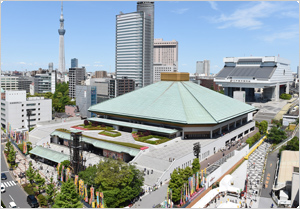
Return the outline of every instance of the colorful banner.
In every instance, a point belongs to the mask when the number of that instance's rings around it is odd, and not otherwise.
[[[94,201],[94,187],[92,187],[91,186],[90,191],[91,194],[89,203],[91,206]]]
[[[85,202],[88,202],[88,198],[87,185],[85,185],[85,196],[84,200],[85,198]]]
[[[183,201],[183,193],[181,188],[181,196],[180,201],[180,205],[182,205]]]
[[[74,182],[77,190],[77,188],[78,176],[79,175],[75,175],[75,179]]]
[[[29,132],[27,131],[26,130],[25,135],[26,141],[29,141]]]
[[[63,183],[64,177],[63,179],[64,169],[64,165],[62,166],[61,175],[61,180]]]
[[[203,184],[203,170],[201,170],[201,187]]]
[[[69,178],[70,170],[68,167],[66,170],[66,182],[67,182]]]
[[[82,199],[84,196],[84,181],[83,180],[79,180],[79,194]]]
[[[61,163],[58,163],[57,168],[58,176],[59,174],[59,170]]]
[[[100,192],[96,192],[97,200],[97,208],[100,208],[99,193]]]
[[[104,196],[102,192],[100,194],[100,208],[104,208]]]
[[[195,178],[196,180],[195,175],[196,174],[193,174],[193,194],[196,190],[196,183]]]
[[[27,145],[26,141],[23,141],[23,152],[26,156],[27,152]]]
[[[196,175],[196,190],[200,189],[199,188],[199,172],[197,172]]]
[[[188,201],[187,200],[187,192],[186,183],[184,183],[184,202]]]

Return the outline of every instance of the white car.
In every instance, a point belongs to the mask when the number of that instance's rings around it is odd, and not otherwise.
[[[5,187],[1,182],[1,193],[5,192],[6,190],[5,191]]]
[[[9,204],[9,208],[17,208],[17,204],[16,206],[15,202],[10,202]]]

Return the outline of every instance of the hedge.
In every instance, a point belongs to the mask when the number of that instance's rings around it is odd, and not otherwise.
[[[113,134],[106,131],[102,131],[102,132],[97,133],[99,134],[112,137],[116,137],[121,136],[121,133],[116,131],[109,131],[115,133]]]
[[[24,189],[28,195],[35,195],[35,193],[33,189],[33,188],[35,185],[34,183],[33,186],[30,184],[26,184],[22,187],[24,187]]]
[[[156,145],[164,143],[170,140],[169,138],[160,136],[154,135],[140,136],[143,134],[137,133],[137,134],[133,132],[132,131],[133,137],[136,141],[138,141],[151,144]],[[152,138],[158,138],[159,140],[154,141],[150,140],[148,140]]]
[[[249,144],[249,148],[250,147],[257,141],[261,138],[261,134],[259,132],[254,135],[255,136],[249,137],[246,141],[246,143]]]
[[[280,99],[289,100],[291,99],[292,95],[283,93],[283,94],[280,95]]]

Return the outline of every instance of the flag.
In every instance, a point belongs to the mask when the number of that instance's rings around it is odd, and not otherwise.
[[[97,200],[97,208],[100,208],[99,196],[99,192],[96,192]]]
[[[77,190],[77,188],[78,176],[79,175],[75,175],[75,179],[74,182]]]
[[[63,181],[63,177],[64,165],[62,165],[61,178],[62,183]]]
[[[200,189],[199,188],[199,172],[196,172],[196,190]]]
[[[25,137],[26,141],[29,141],[29,132],[27,130],[25,133]]]
[[[195,179],[196,181],[195,175],[194,173],[193,176],[193,192],[197,191],[196,190],[196,182]]]
[[[59,175],[59,170],[61,163],[58,163],[57,167],[57,171]]]
[[[82,199],[84,196],[84,181],[80,179],[79,182],[79,194],[81,197]]]
[[[206,183],[207,179],[206,178],[206,167],[205,170],[205,178],[203,179],[205,179],[204,183]]]
[[[85,202],[88,202],[88,198],[87,185],[85,185]]]
[[[27,144],[25,140],[23,143],[23,152],[26,156],[27,152]]]
[[[91,195],[89,203],[91,206],[94,201],[94,187],[91,187],[90,190]]]
[[[70,169],[68,167],[66,170],[66,183],[68,181],[69,177]]]
[[[180,200],[180,204],[181,206],[183,202],[182,195],[182,188],[181,190],[181,196]]]
[[[201,170],[201,187],[203,184],[203,170]]]
[[[186,202],[188,199],[188,188],[185,182],[185,186],[186,194],[185,192],[186,196]]]
[[[100,208],[104,208],[104,196],[102,192],[100,194],[101,199]]]

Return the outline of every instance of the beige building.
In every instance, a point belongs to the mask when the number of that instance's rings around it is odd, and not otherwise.
[[[107,76],[107,71],[95,71],[95,78],[106,78]]]
[[[174,40],[170,41],[163,41],[163,39],[154,39],[153,61],[153,74],[154,78],[153,81],[156,82],[160,81],[160,74],[163,72],[177,72],[178,70],[178,42]]]

